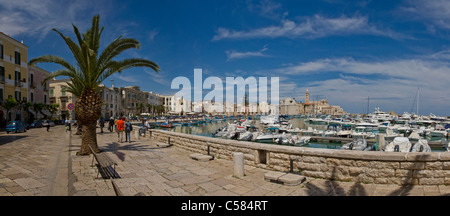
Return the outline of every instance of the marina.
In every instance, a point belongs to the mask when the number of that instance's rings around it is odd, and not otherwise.
[[[427,116],[422,116],[406,113],[400,116],[390,115],[376,108],[374,112],[367,115],[337,116],[312,116],[298,115],[294,116],[280,115],[256,116],[207,116],[183,117],[177,116],[154,120],[150,120],[152,127],[182,133],[225,139],[230,139],[282,145],[332,149],[346,149],[345,145],[349,145],[358,140],[364,140],[366,145],[365,151],[390,151],[386,147],[395,141],[401,140],[409,146],[409,151],[413,150],[414,145],[418,143],[425,146],[424,151],[442,152],[448,149],[448,138],[450,122],[446,117],[438,117],[431,114]],[[402,144],[398,144],[398,148],[391,150],[397,152]],[[378,141],[383,137],[383,142]]]

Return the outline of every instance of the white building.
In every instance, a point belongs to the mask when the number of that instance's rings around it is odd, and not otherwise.
[[[100,88],[101,88],[100,95],[101,96],[103,101],[102,112],[101,116],[107,119],[108,119],[112,117],[117,118],[123,115],[122,105],[121,100],[121,93],[119,89],[120,88],[115,88],[113,84],[111,88],[109,88],[102,84],[101,83]]]

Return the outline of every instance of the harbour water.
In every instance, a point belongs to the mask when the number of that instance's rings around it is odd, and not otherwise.
[[[177,126],[172,128],[164,129],[165,130],[173,131],[174,132],[190,134],[204,136],[213,137],[213,133],[218,129],[225,126],[229,123],[236,121],[229,119],[227,120],[213,121],[196,125],[182,126]],[[318,130],[326,130],[329,125],[323,124],[318,124],[310,123],[304,118],[291,118],[290,123],[292,124],[292,128],[306,129],[310,128]],[[340,149],[344,143],[336,142],[324,142],[310,141],[310,142],[302,147],[306,147],[317,148],[336,149]],[[253,120],[253,125],[259,128],[263,128],[266,126],[260,124],[260,120]],[[439,141],[442,138],[430,137],[425,138],[429,141]],[[447,151],[443,148],[432,148],[432,152]],[[272,142],[267,144],[273,144]]]

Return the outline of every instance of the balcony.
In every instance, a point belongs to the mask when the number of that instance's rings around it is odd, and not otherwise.
[[[5,78],[5,76],[0,76],[0,82],[1,84],[5,84],[6,83]]]
[[[34,83],[35,82],[29,82],[29,85],[30,89],[35,89],[36,87]]]
[[[22,87],[23,86],[23,82],[20,80],[15,80],[15,86],[18,87]]]

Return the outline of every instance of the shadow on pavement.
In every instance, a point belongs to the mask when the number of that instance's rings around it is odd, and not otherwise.
[[[3,145],[8,143],[13,142],[20,139],[27,137],[26,135],[7,135],[5,134],[0,136],[0,145]]]

